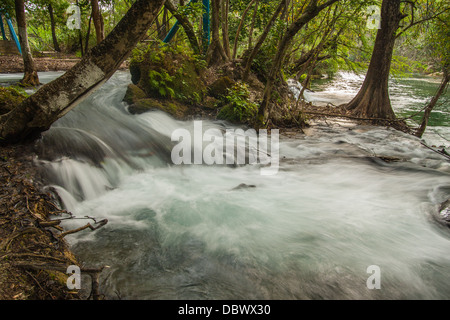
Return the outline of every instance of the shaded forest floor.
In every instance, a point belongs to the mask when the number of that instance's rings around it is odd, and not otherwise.
[[[34,56],[34,60],[36,68],[38,72],[55,71],[64,71],[68,70],[76,64],[81,59],[75,55],[54,53],[41,53]],[[19,55],[0,55],[0,73],[22,73],[24,68],[23,63],[23,58]],[[128,69],[128,63],[124,62],[120,68],[121,69]]]
[[[63,238],[58,238],[49,228],[49,218],[51,214],[56,214],[58,210],[50,193],[44,193],[38,180],[39,175],[37,169],[33,164],[33,157],[34,153],[32,145],[16,145],[12,146],[2,146],[0,150],[0,288],[0,300],[36,300],[59,299],[78,299],[78,293],[69,291],[66,284],[67,276],[64,272],[69,265],[77,264],[76,258],[72,255]]]

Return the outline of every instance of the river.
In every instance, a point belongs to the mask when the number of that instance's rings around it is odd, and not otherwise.
[[[181,128],[192,132],[194,121],[177,121],[159,111],[136,115],[129,114],[122,100],[131,77],[126,72],[117,72],[106,84],[80,105],[54,124],[38,143],[39,155],[36,162],[46,174],[49,185],[57,191],[65,208],[78,217],[90,216],[96,219],[108,219],[108,224],[93,232],[86,230],[66,237],[78,257],[89,267],[110,266],[102,272],[100,286],[107,299],[450,299],[450,232],[433,218],[439,213],[439,205],[450,197],[450,161],[425,147],[420,139],[390,129],[356,125],[346,121],[330,123],[318,122],[303,135],[281,136],[279,142],[279,169],[276,175],[263,176],[259,165],[173,165],[170,160],[171,132]],[[351,98],[361,78],[352,84],[344,79],[359,77],[346,74],[313,88],[312,99],[336,103]],[[392,99],[398,113],[404,114],[421,108],[429,97],[411,91],[407,84],[400,82],[393,86]],[[441,105],[445,120],[431,123],[427,142],[448,147],[448,111]],[[223,122],[203,121],[203,128],[217,128],[222,132],[233,127]],[[92,220],[73,219],[65,221],[64,228],[76,228]],[[368,279],[374,275],[380,289],[370,287]],[[41,81],[55,77],[60,73],[40,74]],[[0,81],[9,81],[14,75],[0,75]],[[438,87],[440,81],[424,80]],[[411,79],[412,86],[422,80]]]

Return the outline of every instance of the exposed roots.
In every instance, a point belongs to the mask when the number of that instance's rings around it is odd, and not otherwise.
[[[94,225],[89,223],[84,227],[73,230],[66,231],[59,225],[62,219],[50,220],[52,216],[66,212],[59,209],[52,194],[42,192],[40,183],[33,179],[38,176],[36,168],[32,164],[33,148],[28,145],[17,145],[0,148],[0,163],[0,300],[29,299],[37,300],[52,299],[81,299],[80,292],[69,290],[67,286],[67,268],[71,265],[80,265],[69,249],[64,236],[89,228],[95,230],[106,224],[106,220],[97,221],[89,217],[83,218],[94,220]],[[98,289],[98,274],[104,268],[96,269],[82,267],[81,271],[90,274],[92,279],[91,298],[96,299],[101,298]],[[70,213],[68,219],[76,219]]]

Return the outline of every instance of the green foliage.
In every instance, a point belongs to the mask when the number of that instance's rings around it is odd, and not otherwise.
[[[16,86],[12,86],[10,87],[0,87],[0,115],[3,114],[7,113],[17,106],[19,104],[28,97],[28,96],[22,88]]]
[[[202,71],[205,69],[206,65],[203,59],[195,55],[185,46],[174,43],[166,44],[160,42],[159,45],[141,46],[132,51],[130,63],[131,66],[140,68],[142,76],[139,84],[146,92],[150,97],[174,99],[191,104],[201,103],[206,89],[201,76]]]
[[[258,110],[258,105],[250,101],[250,93],[247,84],[240,82],[236,82],[234,86],[228,89],[228,94],[225,96],[223,96],[221,103],[226,105],[221,108],[221,109],[217,117],[220,119],[227,120],[233,122],[238,122],[242,123],[252,121],[256,117]]]

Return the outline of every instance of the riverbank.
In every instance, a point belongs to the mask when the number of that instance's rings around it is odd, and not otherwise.
[[[54,53],[50,54],[43,54],[42,56],[38,56],[34,57],[34,62],[36,67],[36,71],[40,72],[53,71],[67,71],[80,61],[80,58],[74,55],[64,54],[57,54]],[[0,73],[20,73],[24,71],[23,61],[22,57],[19,55],[0,55]],[[121,66],[118,70],[124,70],[128,69],[128,63],[126,60]]]
[[[77,264],[76,258],[72,254],[63,238],[58,238],[49,228],[50,224],[49,219],[50,215],[57,213],[58,209],[51,194],[44,192],[40,183],[38,171],[33,164],[34,151],[32,145],[27,144],[23,145],[2,146],[0,152],[0,217],[0,300],[37,300],[60,299],[79,299],[77,292],[72,292],[67,289],[66,282],[67,277],[62,271],[70,265]]]

